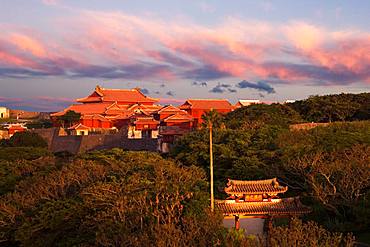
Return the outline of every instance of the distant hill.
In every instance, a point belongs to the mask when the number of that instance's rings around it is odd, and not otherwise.
[[[340,94],[329,95],[319,96],[312,96],[304,100],[296,101],[295,102],[286,104],[299,113],[303,119],[309,122],[323,122],[346,121],[366,120],[370,120],[370,93],[363,93],[357,94],[344,93]]]

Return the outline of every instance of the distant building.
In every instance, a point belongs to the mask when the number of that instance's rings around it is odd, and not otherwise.
[[[79,123],[75,125],[70,127],[70,128],[67,129],[70,130],[72,135],[88,135],[90,128],[81,124],[82,123]]]
[[[69,111],[73,111],[82,114],[79,122],[72,126],[82,128],[82,125],[90,130],[84,130],[84,134],[94,132],[101,132],[105,130],[127,128],[128,132],[127,134],[129,139],[156,138],[160,135],[160,127],[174,126],[182,129],[184,128],[189,130],[193,128],[193,117],[184,111],[172,105],[163,106],[155,104],[158,100],[144,95],[138,88],[132,89],[107,89],[97,86],[93,92],[88,97],[75,100],[80,103],[71,105],[62,111],[50,115],[55,126],[59,126],[58,117],[62,116]],[[76,134],[82,132],[75,129],[70,129],[72,133]]]
[[[297,100],[287,100],[283,103],[293,103]]]
[[[9,118],[10,116],[10,110],[8,108],[4,107],[0,107],[0,119]]]
[[[236,103],[235,107],[240,108],[238,107],[243,107],[255,104],[259,104],[263,103],[259,100],[240,100]]]
[[[13,136],[15,133],[19,132],[23,132],[27,130],[27,128],[20,124],[11,124],[10,126],[9,124],[8,130],[8,134],[9,138]]]
[[[221,114],[225,114],[234,110],[235,108],[228,100],[224,99],[187,99],[186,102],[179,107],[180,109],[185,111],[189,114],[194,118],[194,126],[200,127],[203,121],[202,119],[202,115],[212,110],[214,110]]]

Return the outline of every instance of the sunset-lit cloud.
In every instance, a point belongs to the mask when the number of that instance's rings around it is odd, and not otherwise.
[[[75,101],[72,99],[60,97],[40,96],[30,98],[20,98],[4,97],[0,97],[0,104],[3,106],[8,107],[12,109],[20,109],[45,112],[50,112],[62,109],[73,103]]]
[[[212,80],[235,78],[258,81],[269,80],[279,80],[288,83],[315,83],[340,85],[358,82],[370,83],[370,34],[364,31],[333,30],[302,21],[294,21],[280,24],[230,17],[219,23],[207,26],[179,19],[169,23],[159,18],[148,16],[139,17],[119,12],[80,11],[79,15],[67,20],[61,20],[54,23],[57,35],[45,35],[36,38],[19,29],[6,32],[0,41],[0,77],[31,77],[60,76],[74,78],[141,79],[171,82],[178,80]],[[35,33],[43,33],[43,30],[35,30]]]

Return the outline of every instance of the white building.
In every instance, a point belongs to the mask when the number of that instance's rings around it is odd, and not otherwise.
[[[9,118],[9,109],[5,107],[0,107],[0,118]]]
[[[243,107],[248,106],[254,104],[259,104],[263,103],[259,100],[239,100],[236,104],[235,106],[238,107]]]

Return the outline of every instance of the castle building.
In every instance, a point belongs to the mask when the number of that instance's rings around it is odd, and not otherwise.
[[[273,178],[274,179],[248,181],[238,180],[229,180],[225,189],[225,191],[229,197],[225,200],[217,200],[215,204],[216,208],[224,214],[224,222],[233,218],[235,230],[241,228],[241,219],[262,219],[263,223],[259,223],[261,229],[257,229],[257,233],[262,233],[264,229],[271,227],[271,219],[280,217],[289,218],[302,215],[311,212],[311,209],[301,203],[298,197],[283,198],[279,198],[279,194],[285,193],[289,187],[280,185],[277,179]],[[244,224],[248,225],[247,220],[244,220]],[[258,224],[255,220],[254,225]]]
[[[108,89],[97,86],[91,94],[83,98],[77,99],[77,104],[74,104],[59,112],[50,115],[55,127],[60,125],[59,117],[63,116],[69,111],[73,111],[81,115],[80,120],[73,124],[71,131],[73,135],[86,134],[98,131],[102,129],[115,129],[128,128],[128,138],[157,138],[160,133],[160,127],[171,127],[180,131],[174,134],[180,133],[182,129],[192,130],[193,126],[193,117],[184,111],[172,105],[164,106],[157,104],[159,100],[144,95],[138,88],[130,89]],[[83,128],[85,130],[77,130]]]
[[[194,126],[200,127],[203,121],[202,119],[202,115],[212,110],[214,110],[221,114],[225,114],[234,110],[235,108],[228,100],[224,99],[187,99],[186,102],[179,107],[182,110],[184,110],[191,115],[194,119]]]

